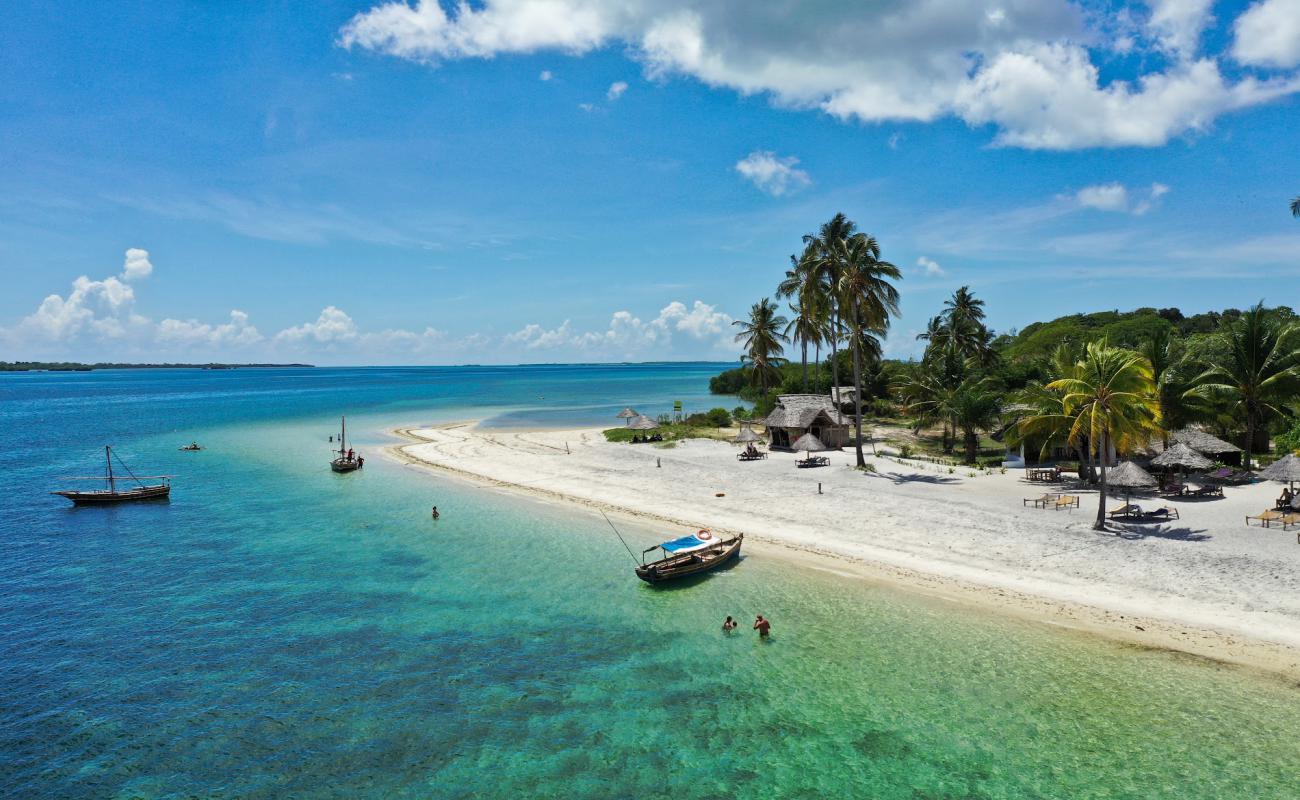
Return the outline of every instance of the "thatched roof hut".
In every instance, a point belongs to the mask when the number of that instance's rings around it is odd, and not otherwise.
[[[626,407],[617,414],[617,418],[628,420],[634,419],[641,415],[630,407]],[[625,424],[631,424],[626,422],[625,422]]]
[[[628,424],[627,427],[636,430],[652,430],[660,427],[656,421],[644,415],[639,415]]]
[[[778,396],[776,407],[763,422],[766,427],[772,446],[778,448],[795,449],[792,443],[809,432],[835,449],[843,446],[849,439],[849,421],[834,405],[829,395],[805,394],[791,394]]]
[[[1146,471],[1136,464],[1130,461],[1126,461],[1113,468],[1107,470],[1106,481],[1108,485],[1131,489],[1136,488],[1153,487],[1157,485],[1157,480]]]
[[[1213,466],[1213,462],[1180,440],[1151,461],[1152,466],[1197,470],[1208,469]]]
[[[762,442],[763,438],[749,427],[744,427],[732,441],[739,444]]]

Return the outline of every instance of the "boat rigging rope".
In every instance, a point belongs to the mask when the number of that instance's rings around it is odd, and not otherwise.
[[[600,512],[602,516],[614,531],[616,535],[634,561],[640,565],[640,562],[633,553],[617,529],[605,514],[602,509]]]

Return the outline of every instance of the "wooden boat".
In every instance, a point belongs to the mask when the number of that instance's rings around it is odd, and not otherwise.
[[[65,490],[50,493],[64,497],[76,504],[109,504],[130,501],[168,498],[170,491],[169,476],[135,476],[119,457],[118,462],[136,486],[124,489],[118,488],[118,482],[124,480],[115,474],[113,467],[113,459],[117,457],[112,453],[111,447],[105,446],[106,470],[104,476],[82,476],[74,479],[95,480],[103,480],[107,488],[98,490]],[[144,484],[143,479],[160,479],[163,483],[155,484]]]
[[[177,449],[186,452],[201,451],[202,447],[196,443],[191,443],[191,444],[183,446]]]
[[[342,417],[341,430],[339,440],[340,448],[337,452],[338,456],[331,461],[331,469],[337,473],[345,473],[354,471],[361,468],[365,460],[348,448],[346,441],[346,418]]]
[[[739,555],[744,534],[737,534],[734,538],[723,539],[707,530],[702,530],[697,533],[675,539],[645,550],[642,557],[659,549],[667,554],[664,558],[639,565],[635,571],[639,578],[651,584],[655,584],[709,572],[727,563]]]

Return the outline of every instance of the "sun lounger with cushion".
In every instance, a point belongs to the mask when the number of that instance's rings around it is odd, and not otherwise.
[[[1063,508],[1078,508],[1080,505],[1080,500],[1078,496],[1063,495],[1054,502],[1054,507],[1057,511]]]
[[[1269,509],[1262,512],[1258,515],[1253,516],[1249,515],[1246,516],[1246,524],[1249,526],[1251,520],[1256,520],[1260,521],[1262,527],[1271,527],[1271,523],[1284,521],[1286,515],[1279,511],[1273,509]]]
[[[1128,517],[1141,514],[1141,510],[1139,506],[1132,504],[1126,504],[1107,512],[1108,517],[1113,519],[1119,517]]]
[[[1178,509],[1166,506],[1149,512],[1140,513],[1141,519],[1152,520],[1166,520],[1173,519],[1175,520],[1180,518]]]
[[[809,456],[808,458],[796,461],[797,467],[802,468],[825,466],[829,464],[829,458],[825,456]]]

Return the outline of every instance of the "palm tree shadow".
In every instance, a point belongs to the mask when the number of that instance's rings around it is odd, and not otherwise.
[[[1204,530],[1195,530],[1188,527],[1175,527],[1161,524],[1154,522],[1129,521],[1124,523],[1110,523],[1116,526],[1115,534],[1121,538],[1132,540],[1139,540],[1147,538],[1160,538],[1174,541],[1201,542],[1210,540],[1212,536],[1206,534]]]
[[[896,473],[866,473],[866,477],[889,480],[896,485],[915,483],[938,485],[950,485],[960,482],[957,478],[940,475],[907,475]]]

